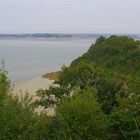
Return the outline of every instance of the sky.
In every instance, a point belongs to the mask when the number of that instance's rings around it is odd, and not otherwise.
[[[140,0],[0,0],[0,33],[140,33]]]

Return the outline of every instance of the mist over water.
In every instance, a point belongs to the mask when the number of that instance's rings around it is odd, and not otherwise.
[[[64,65],[69,65],[73,60],[81,55],[87,51],[92,43],[97,39],[95,38],[85,38],[87,39],[81,38],[82,39],[77,38],[79,39],[57,39],[45,40],[41,40],[33,39],[35,40],[27,39],[0,39],[0,60],[5,60],[6,66],[7,71],[8,70],[9,74],[8,74],[11,81],[16,83],[17,82],[35,77],[41,75],[46,72],[54,71],[59,69]]]

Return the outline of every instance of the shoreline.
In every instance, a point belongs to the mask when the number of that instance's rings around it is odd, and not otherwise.
[[[58,79],[60,74],[62,73],[62,70],[58,70],[53,72],[48,72],[42,75],[41,77],[44,79],[54,80],[54,81]]]
[[[37,77],[32,78],[28,80],[23,81],[15,84],[13,88],[13,93],[17,95],[20,95],[22,92],[22,94],[26,94],[27,92],[31,95],[35,96],[37,90],[41,89],[39,88],[44,89],[46,89],[53,85],[54,80],[51,80],[47,78],[42,78],[41,76],[37,76]]]
[[[50,70],[48,71],[38,75],[30,78],[26,78],[22,80],[20,80],[17,82],[11,82],[11,85],[13,85],[13,89],[12,87],[13,90],[12,90],[14,94],[19,95],[22,93],[23,94],[25,94],[27,91],[30,95],[34,95],[33,96],[37,93],[35,92],[41,88],[42,89],[47,89],[51,86],[52,86],[54,82],[58,77],[61,72],[61,68],[56,68],[58,69]]]
[[[54,81],[55,80],[51,80],[47,78],[43,78],[42,76],[39,76],[32,78],[28,80],[18,83],[17,82],[13,88],[13,92],[12,92],[14,96],[18,96],[20,100],[22,97],[26,97],[27,93],[32,99],[32,101],[36,101],[35,100],[39,98],[36,95],[37,90],[41,89],[40,88],[44,90],[49,88],[49,87],[53,85]],[[46,109],[46,111],[48,116],[52,116],[56,113],[55,112],[54,108],[50,108]],[[39,113],[45,110],[44,109],[44,108],[40,106],[36,108],[35,111],[35,112]]]

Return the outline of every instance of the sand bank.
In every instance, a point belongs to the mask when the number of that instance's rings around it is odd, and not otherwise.
[[[43,78],[39,76],[28,80],[23,81],[15,84],[14,87],[13,92],[17,94],[21,92],[22,90],[22,93],[27,92],[28,92],[32,95],[35,95],[36,91],[41,88],[41,89],[45,89],[51,87],[49,86],[53,85],[54,80],[50,80],[46,78],[46,79]]]
[[[37,99],[36,95],[36,91],[41,88],[41,89],[45,89],[51,87],[49,86],[53,85],[54,80],[50,80],[46,78],[45,79],[40,76],[33,78],[29,80],[21,81],[23,82],[16,83],[13,89],[13,94],[18,95],[19,97],[23,96],[24,98],[24,96],[28,91],[28,94],[32,96],[33,101]],[[45,110],[46,112],[47,110],[47,114],[50,116],[53,116],[55,114],[55,110],[54,108],[50,108]],[[34,111],[39,112],[45,111],[43,110],[45,109],[44,108],[40,106]]]

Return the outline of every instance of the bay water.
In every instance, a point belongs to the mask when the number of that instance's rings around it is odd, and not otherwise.
[[[59,69],[64,65],[68,66],[75,59],[80,56],[88,50],[90,46],[95,40],[97,38],[79,38],[63,39],[65,38],[59,39],[54,39],[56,38],[52,39],[0,39],[0,61],[4,60],[6,65],[6,69],[7,69],[10,80],[14,83],[32,78],[36,76],[42,75],[44,73],[58,70]]]

